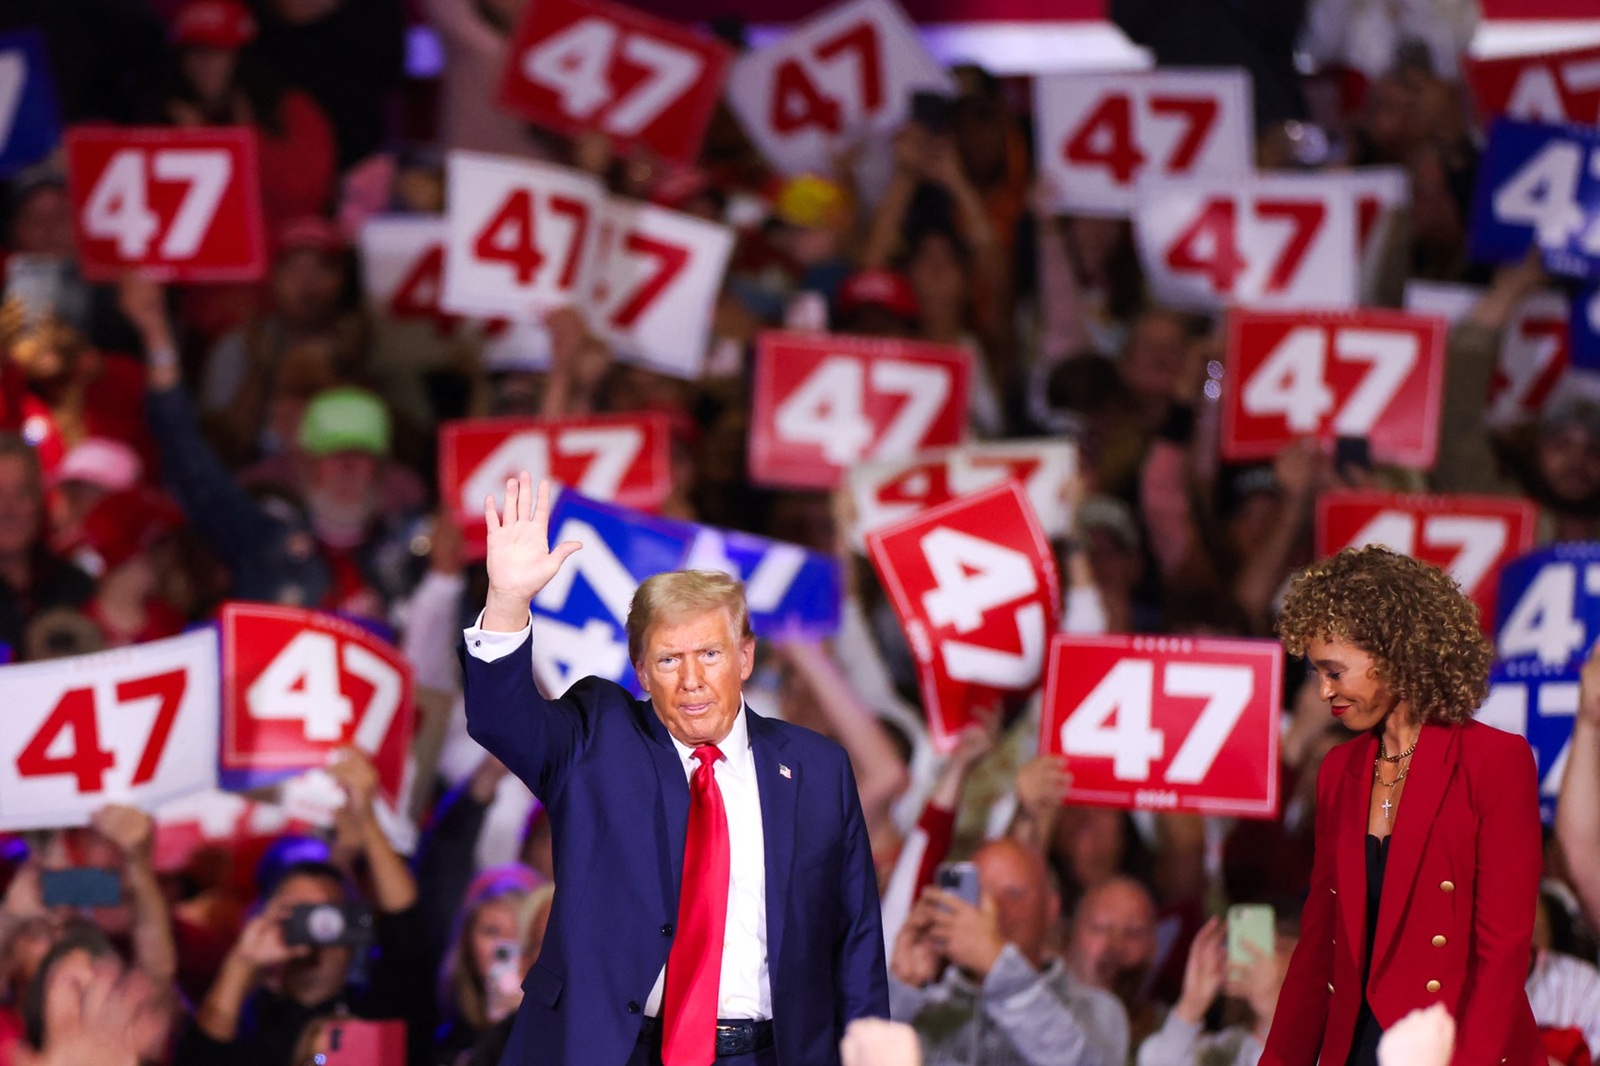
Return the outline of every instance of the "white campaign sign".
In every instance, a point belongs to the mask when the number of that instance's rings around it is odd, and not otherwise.
[[[1357,294],[1357,224],[1354,186],[1336,175],[1269,174],[1247,179],[1207,178],[1167,183],[1152,183],[1141,188],[1134,227],[1145,272],[1158,301],[1196,310],[1214,310],[1233,304],[1262,308],[1332,309],[1355,306]]]
[[[1127,217],[1137,204],[1136,187],[1141,180],[1168,180],[1199,176],[1250,176],[1253,166],[1253,113],[1248,75],[1242,70],[1157,70],[1046,75],[1035,79],[1034,111],[1039,167],[1052,209],[1059,213]]]
[[[1063,496],[1066,483],[1078,471],[1077,445],[1061,440],[1023,440],[972,444],[923,451],[907,460],[858,463],[849,468],[847,479],[856,514],[851,537],[859,548],[868,532],[886,527],[954,497],[977,492],[1017,476],[1047,537],[1069,533],[1072,516]]]
[[[217,630],[207,627],[176,637],[103,653],[0,668],[0,706],[7,708],[0,725],[0,831],[87,824],[92,812],[112,801],[145,807],[216,787],[220,696]]]
[[[951,93],[953,84],[944,69],[927,53],[906,14],[890,0],[847,0],[809,19],[772,45],[745,54],[734,63],[725,98],[753,141],[777,168],[786,173],[827,172],[839,150],[866,137],[891,133],[908,118],[910,96],[918,90]]]
[[[591,290],[605,196],[603,187],[590,176],[568,168],[472,152],[453,152],[448,159],[448,230],[444,265],[443,308],[454,313],[527,320],[579,300]]]
[[[674,376],[693,379],[700,375],[709,342],[712,316],[735,240],[731,228],[640,201],[612,198],[607,204],[592,304],[591,326],[610,343],[620,357],[634,360]]]

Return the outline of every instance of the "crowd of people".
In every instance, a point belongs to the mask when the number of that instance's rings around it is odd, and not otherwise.
[[[889,177],[868,191],[848,154],[829,172],[782,178],[721,107],[693,168],[615,150],[603,135],[557,136],[492,107],[495,82],[525,0],[30,0],[0,9],[0,30],[36,26],[48,41],[67,122],[254,128],[272,261],[261,284],[68,283],[53,315],[0,307],[0,639],[22,663],[136,645],[210,619],[225,598],[298,605],[356,617],[389,634],[414,668],[419,718],[410,811],[422,833],[403,855],[376,815],[377,771],[352,747],[330,769],[347,801],[330,829],[194,848],[177,863],[158,862],[153,813],[112,804],[87,827],[0,837],[0,1063],[333,1063],[345,1048],[384,1047],[415,1066],[498,1062],[558,888],[542,804],[466,735],[456,643],[484,600],[486,577],[437,494],[435,429],[456,418],[659,411],[671,421],[673,486],[662,513],[803,545],[844,562],[843,628],[831,642],[764,641],[750,686],[760,710],[829,735],[850,754],[882,895],[892,1017],[915,1028],[926,1064],[1077,1066],[1255,1064],[1267,1038],[1310,879],[1318,766],[1342,739],[1312,676],[1292,668],[1283,698],[1280,814],[1265,821],[1063,805],[1072,767],[1037,753],[1038,693],[988,709],[948,756],[932,750],[908,641],[832,495],[752,485],[746,472],[755,336],[786,325],[961,345],[974,360],[971,439],[1070,438],[1079,448],[1071,535],[1057,539],[1065,627],[1074,632],[1272,636],[1286,582],[1313,558],[1311,519],[1319,493],[1351,485],[1519,495],[1538,505],[1541,541],[1600,539],[1600,405],[1560,385],[1541,410],[1492,424],[1483,416],[1507,325],[1525,298],[1556,284],[1534,260],[1492,268],[1467,256],[1468,211],[1484,133],[1461,77],[1472,3],[1399,4],[1405,16],[1324,0],[1110,0],[1109,16],[1162,65],[1246,67],[1255,92],[1259,165],[1268,169],[1404,168],[1412,194],[1389,228],[1391,271],[1373,302],[1398,307],[1405,280],[1477,283],[1483,293],[1450,334],[1440,459],[1428,472],[1343,463],[1309,440],[1257,465],[1223,463],[1217,449],[1224,323],[1152,300],[1128,220],[1051,215],[1037,179],[1025,84],[962,64],[942,123],[910,121],[893,136]],[[548,363],[483,356],[494,330],[446,317],[400,323],[363,300],[359,224],[374,212],[426,216],[445,210],[445,153],[459,148],[555,162],[590,172],[615,192],[740,227],[700,379],[673,378],[616,357],[576,306],[547,317]],[[1586,672],[1539,904],[1526,987],[1552,1061],[1578,1066],[1600,1049],[1600,664]],[[3,245],[7,255],[77,258],[65,173],[50,159],[5,182]],[[41,881],[66,866],[113,870],[122,903],[46,907]],[[1275,908],[1276,949],[1230,960],[1222,911],[1240,902]],[[404,43],[410,24],[431,26],[444,56],[438,76],[408,76]],[[976,864],[978,903],[931,883],[946,858]],[[347,917],[345,933],[309,938],[298,924],[317,906]],[[863,1034],[853,1053],[894,1044]],[[743,48],[739,25],[715,30]]]

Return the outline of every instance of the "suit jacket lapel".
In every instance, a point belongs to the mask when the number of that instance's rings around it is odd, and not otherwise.
[[[1403,806],[1397,810],[1384,881],[1374,948],[1375,960],[1384,957],[1392,946],[1405,901],[1409,898],[1420,867],[1423,851],[1448,785],[1455,763],[1453,750],[1461,730],[1452,727],[1424,724],[1403,791]]]
[[[657,790],[668,846],[664,855],[665,865],[661,871],[663,882],[663,895],[674,917],[677,912],[684,859],[690,799],[687,775],[670,735],[649,701],[641,701],[638,705],[643,713],[651,743],[649,747],[660,786]]]
[[[1345,775],[1341,775],[1336,802],[1336,883],[1339,909],[1343,922],[1342,937],[1359,964],[1365,954],[1367,913],[1366,866],[1367,813],[1369,809],[1372,761],[1376,754],[1377,744],[1375,736],[1369,735],[1349,743],[1350,753]]]
[[[770,972],[776,974],[784,929],[794,853],[800,766],[781,768],[780,755],[788,740],[772,722],[753,712],[746,704],[746,712],[761,806],[765,859],[765,881],[767,924],[767,953]]]

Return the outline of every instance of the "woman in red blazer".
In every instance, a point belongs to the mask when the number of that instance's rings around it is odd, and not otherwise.
[[[1411,1011],[1442,1002],[1456,1019],[1457,1037],[1452,1064],[1546,1065],[1524,988],[1541,870],[1541,838],[1534,757],[1526,740],[1472,721],[1486,691],[1491,649],[1482,633],[1476,608],[1441,570],[1381,548],[1347,550],[1306,570],[1291,588],[1278,629],[1288,651],[1308,659],[1336,718],[1358,736],[1330,752],[1319,771],[1314,868],[1300,939],[1288,968],[1261,1065],[1273,1066],[1373,1066],[1381,1032]]]

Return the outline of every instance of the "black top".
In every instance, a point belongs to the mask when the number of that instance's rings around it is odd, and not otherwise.
[[[1367,906],[1366,943],[1362,977],[1363,997],[1356,1024],[1355,1034],[1346,1066],[1378,1066],[1377,1047],[1383,1031],[1377,1022],[1366,999],[1365,990],[1370,974],[1384,876],[1391,837],[1380,838],[1370,834],[1366,837]]]

